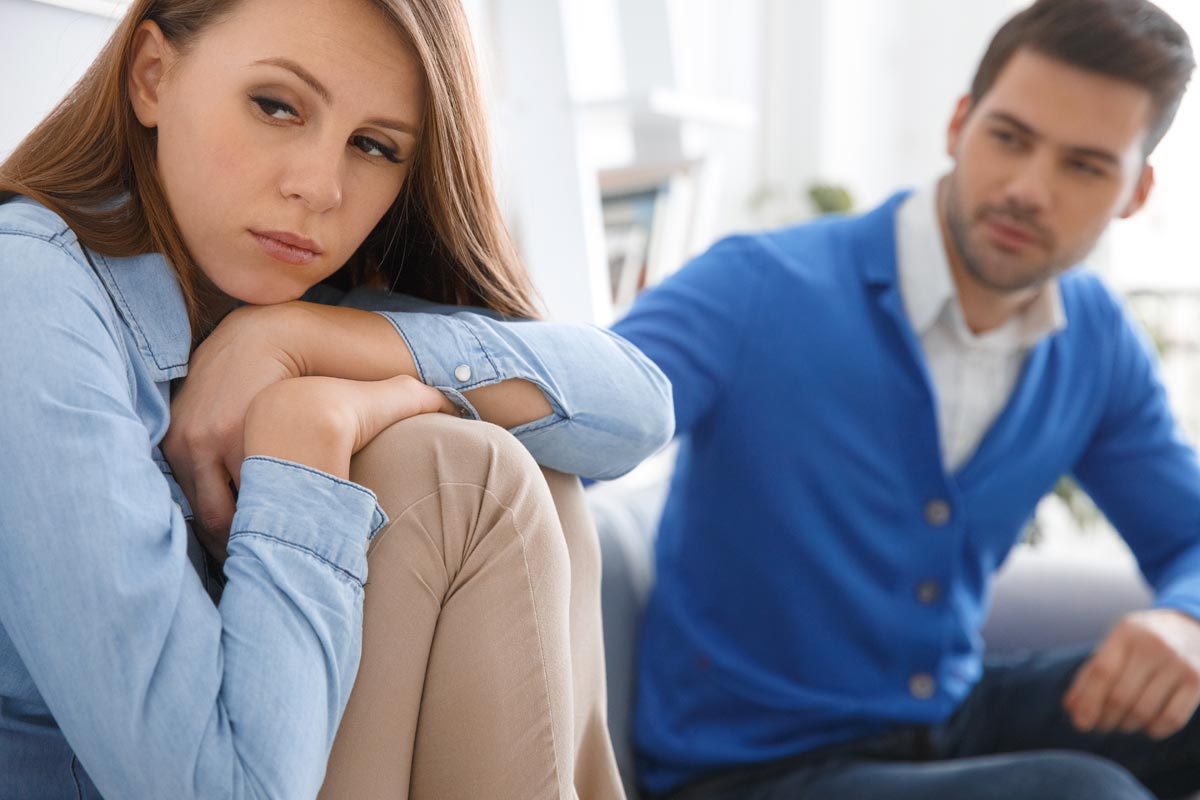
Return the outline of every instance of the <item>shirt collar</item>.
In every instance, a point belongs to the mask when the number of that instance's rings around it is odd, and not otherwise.
[[[1067,322],[1058,280],[1051,280],[1022,312],[995,331],[977,337],[966,327],[943,241],[937,208],[938,181],[911,194],[898,209],[896,220],[897,254],[900,289],[906,312],[918,336],[924,335],[945,314],[950,314],[960,335],[968,341],[982,344],[1012,342],[1030,348],[1041,339],[1066,328]]]
[[[156,382],[171,380],[186,375],[191,348],[191,327],[181,289],[173,269],[161,254],[148,254],[124,258],[106,257],[88,249],[87,254],[119,313],[130,329],[144,363]]]

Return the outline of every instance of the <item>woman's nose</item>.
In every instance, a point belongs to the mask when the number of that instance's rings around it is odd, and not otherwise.
[[[332,210],[340,206],[342,199],[341,151],[335,157],[325,147],[321,153],[314,148],[308,152],[297,154],[280,184],[280,190],[285,199],[302,201],[311,212],[320,213]]]

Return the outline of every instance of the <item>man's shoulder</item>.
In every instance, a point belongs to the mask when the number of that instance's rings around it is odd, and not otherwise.
[[[1097,274],[1084,264],[1067,272],[1058,279],[1064,308],[1068,322],[1068,330],[1073,327],[1080,332],[1086,330],[1090,335],[1112,329],[1113,323],[1126,314],[1124,304],[1113,289]]]
[[[885,232],[878,226],[880,209],[861,215],[830,215],[778,228],[729,236],[715,243],[706,254],[707,258],[740,263],[746,268],[762,271],[764,276],[784,280],[823,283],[858,279],[860,273],[855,267],[865,258],[875,258],[880,250],[887,254],[894,253],[895,241],[889,226]]]

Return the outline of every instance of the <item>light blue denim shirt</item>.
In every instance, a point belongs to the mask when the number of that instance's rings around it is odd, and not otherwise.
[[[359,663],[366,542],[387,521],[370,490],[297,464],[263,457],[246,458],[228,549],[223,597],[215,605],[188,521],[189,508],[158,447],[169,424],[170,381],[186,375],[190,346],[188,323],[177,282],[158,255],[115,260],[85,251],[56,214],[19,198],[0,206],[0,763],[0,798],[301,798],[314,796]],[[543,386],[556,413],[516,431],[541,462],[561,469],[608,477],[624,471],[665,442],[671,432],[670,389],[662,374],[622,339],[594,328],[501,322],[465,312],[450,316],[398,311],[387,314],[413,349],[424,379],[466,404],[460,391],[518,376]],[[365,305],[406,301],[358,292],[345,300]]]

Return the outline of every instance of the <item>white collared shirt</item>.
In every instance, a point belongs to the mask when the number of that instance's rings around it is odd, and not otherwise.
[[[1027,354],[1039,340],[1066,327],[1067,323],[1057,280],[1052,280],[1022,312],[995,329],[976,336],[966,325],[943,242],[937,210],[937,181],[907,197],[898,212],[896,224],[899,283],[906,312],[923,350],[935,393],[942,460],[946,471],[953,473],[966,463],[1007,403],[1016,386]]]

